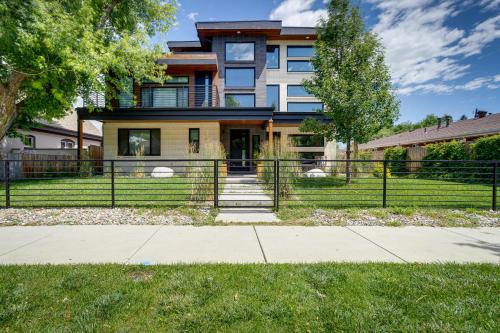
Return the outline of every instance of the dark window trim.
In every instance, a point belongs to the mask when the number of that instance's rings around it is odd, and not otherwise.
[[[275,112],[281,111],[280,110],[280,85],[278,84],[268,84],[270,85],[266,85],[266,95],[267,93],[267,87],[274,86],[274,87],[278,87],[278,105],[276,107]],[[268,97],[269,96],[266,96],[266,100]]]
[[[296,101],[298,102],[287,102],[287,112],[309,112],[313,113],[317,111],[289,111],[290,107],[289,109],[290,104],[309,104],[314,103],[321,104],[322,106],[321,110],[324,111],[324,103],[320,102],[302,102]]]
[[[292,48],[297,48],[308,49],[310,48],[314,50],[314,49],[313,45],[287,45],[287,58],[310,58],[313,56],[290,56],[289,53],[289,49]]]
[[[253,106],[249,106],[251,107],[255,107],[256,103],[256,94],[254,93],[225,93],[224,96],[224,101],[226,105],[226,96],[237,95],[249,95],[253,96]],[[248,106],[244,106],[243,108],[248,108]]]
[[[118,128],[118,146],[117,156],[137,156],[135,155],[130,153],[130,131],[134,130],[143,131],[149,131],[150,133],[149,143],[150,145],[150,151],[152,151],[152,135],[151,131],[154,130],[159,130],[160,132],[159,153],[157,154],[153,154],[151,153],[146,155],[146,154],[143,156],[160,156],[161,154],[161,129],[159,128]],[[127,153],[124,155],[120,155],[119,146],[120,148],[120,131],[126,131],[127,133]]]
[[[306,95],[300,96],[294,95],[290,95],[289,91],[289,87],[305,87],[302,85],[294,84],[290,84],[288,85],[287,86],[287,97],[314,97],[314,95],[312,94]],[[304,89],[305,91],[305,88]],[[306,92],[307,94],[307,91]]]
[[[23,144],[24,146],[30,148],[34,148],[32,149],[36,148],[36,137],[33,135],[27,135],[26,134],[25,139],[31,139],[32,141],[32,145],[30,146],[26,144],[26,141],[25,143],[23,139]]]
[[[224,87],[230,89],[253,89],[255,88],[256,80],[255,76],[256,74],[256,68],[254,67],[225,67],[224,70]],[[253,78],[253,85],[251,86],[230,86],[226,85],[227,76],[227,72],[228,68],[229,70],[234,69],[252,69],[254,73]]]
[[[254,41],[225,41],[224,46],[224,59],[225,63],[229,63],[229,64],[233,63],[237,64],[242,63],[247,64],[251,64],[255,63],[256,59],[256,42]],[[244,43],[249,44],[253,44],[253,60],[228,60],[227,57],[227,46],[228,42],[230,44],[240,44]]]
[[[288,137],[291,143],[292,143],[292,147],[309,148],[321,148],[325,146],[325,142],[324,137],[320,137],[321,139],[322,144],[320,145],[306,146],[308,145],[294,145],[291,138],[294,137],[303,137],[305,136],[310,137],[314,137],[318,135],[310,134],[289,134]]]
[[[188,139],[190,148],[192,146],[194,146],[194,151],[191,152],[194,153],[199,153],[200,149],[201,133],[200,128],[189,128]],[[195,131],[199,132],[198,133],[198,140],[192,140],[191,137],[191,133]]]
[[[281,51],[280,50],[280,45],[275,45],[269,44],[267,45],[266,46],[266,69],[275,70],[279,70],[280,68],[280,64],[281,60],[280,55]],[[267,55],[268,51],[267,48],[269,47],[276,47],[278,50],[278,67],[275,67],[271,68],[267,67]]]
[[[310,70],[297,70],[291,71],[288,64],[291,62],[296,62],[294,63],[301,62],[312,62],[309,60],[287,60],[287,72],[296,73],[314,73],[314,69]]]

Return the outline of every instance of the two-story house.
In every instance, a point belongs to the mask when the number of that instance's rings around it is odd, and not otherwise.
[[[271,145],[275,142],[290,142],[303,158],[312,159],[320,157],[335,159],[335,142],[326,142],[299,131],[299,125],[307,117],[315,117],[326,121],[320,111],[324,109],[322,103],[306,92],[301,82],[312,74],[313,68],[310,60],[314,53],[313,44],[316,36],[314,27],[283,27],[280,21],[237,21],[233,22],[197,22],[196,26],[199,41],[173,41],[168,43],[171,53],[159,59],[159,63],[167,65],[167,74],[172,78],[164,84],[143,81],[140,85],[130,80],[128,91],[122,91],[113,103],[113,109],[89,113],[85,108],[79,109],[79,121],[91,119],[103,121],[104,159],[125,159],[135,155],[139,147],[147,158],[183,159],[187,157],[190,147],[197,147],[201,152],[209,143],[222,142],[229,159],[251,159],[256,157],[261,144]]]

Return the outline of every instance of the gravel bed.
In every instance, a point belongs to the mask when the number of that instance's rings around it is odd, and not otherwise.
[[[449,210],[427,215],[419,212],[410,215],[396,214],[382,211],[360,210],[354,213],[351,213],[340,210],[328,210],[316,209],[308,220],[312,221],[315,225],[335,225],[358,226],[429,226],[433,227],[444,226],[455,226],[500,227],[500,212],[491,211],[480,214],[457,210]]]
[[[74,225],[116,225],[125,224],[142,225],[155,224],[153,225],[193,224],[193,218],[174,210],[167,210],[163,213],[159,212],[152,212],[131,208],[53,208],[49,209],[43,208],[22,209],[12,208],[0,210],[0,225],[55,225],[59,224]],[[205,214],[207,213],[200,209],[200,213]]]

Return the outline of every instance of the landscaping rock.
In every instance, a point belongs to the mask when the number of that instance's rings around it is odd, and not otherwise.
[[[313,169],[308,171],[303,175],[308,178],[322,178],[326,177],[326,173],[323,170],[319,169]]]
[[[151,173],[151,177],[156,178],[166,178],[173,177],[174,175],[174,170],[170,168],[166,167],[155,167]]]

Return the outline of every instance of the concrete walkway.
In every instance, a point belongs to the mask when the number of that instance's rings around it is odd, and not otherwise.
[[[459,228],[401,227],[316,227],[272,226],[207,226],[203,227],[183,226],[94,226],[83,226],[0,227],[0,264],[26,264],[109,263],[160,264],[183,263],[254,263],[341,262],[481,262],[500,263],[500,228],[481,228],[475,229]]]
[[[279,222],[279,220],[271,208],[261,208],[273,206],[273,199],[264,192],[258,181],[257,175],[239,175],[237,176],[228,176],[222,193],[219,197],[219,205],[226,208],[221,208],[220,212],[216,218],[216,222],[235,223],[263,222],[267,223],[272,222]],[[236,208],[243,206],[248,208]]]

